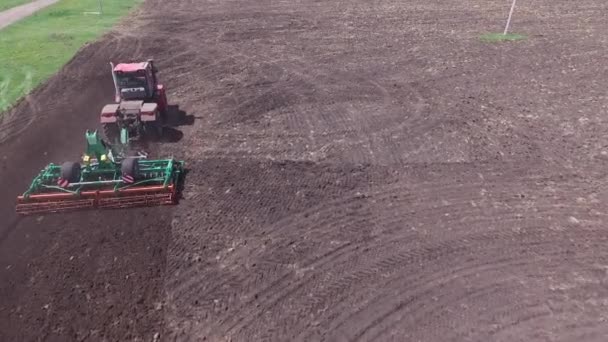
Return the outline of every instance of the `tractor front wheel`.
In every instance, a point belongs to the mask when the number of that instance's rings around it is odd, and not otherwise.
[[[109,144],[113,145],[120,141],[120,129],[117,123],[107,123],[103,125],[103,130],[105,138]]]
[[[62,164],[60,171],[60,177],[64,180],[70,183],[76,183],[80,181],[81,175],[81,165],[76,162],[66,162]]]

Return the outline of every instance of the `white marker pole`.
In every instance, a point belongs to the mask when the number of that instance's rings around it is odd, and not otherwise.
[[[99,10],[101,16],[102,13],[103,15],[103,9],[102,0],[99,0],[99,6],[100,12]]]
[[[509,14],[508,18],[503,35],[507,35],[508,31],[512,17],[516,5],[516,1],[518,0],[513,0],[511,8]]]

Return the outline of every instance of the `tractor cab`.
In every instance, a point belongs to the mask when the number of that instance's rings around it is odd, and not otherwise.
[[[135,63],[121,63],[116,66],[112,65],[112,70],[116,93],[116,102],[123,100],[129,101],[132,100],[147,100],[153,98],[157,89],[156,70],[151,59],[147,62]]]
[[[116,141],[123,143],[134,137],[144,134],[154,139],[161,137],[164,124],[168,110],[167,100],[164,86],[158,83],[156,75],[157,70],[152,59],[145,62],[111,64],[112,74],[115,90],[115,103],[106,105],[102,108],[100,120],[106,140],[112,144]]]

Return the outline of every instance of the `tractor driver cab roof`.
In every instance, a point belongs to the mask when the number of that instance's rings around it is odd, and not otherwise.
[[[122,72],[126,73],[133,72],[146,69],[148,65],[148,62],[142,62],[140,63],[121,63],[116,65],[114,69],[115,72]]]

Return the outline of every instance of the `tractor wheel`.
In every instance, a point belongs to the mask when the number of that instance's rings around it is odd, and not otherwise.
[[[81,175],[81,166],[79,163],[75,162],[66,162],[62,164],[60,171],[60,177],[70,183],[75,183],[80,181]]]
[[[107,124],[103,124],[103,130],[105,138],[105,139],[109,144],[113,145],[120,141],[120,129],[117,123],[108,123]]]
[[[126,176],[131,177],[134,181],[138,179],[139,175],[139,165],[138,163],[139,159],[137,158],[130,157],[125,159],[124,159],[121,164],[121,170],[123,178]]]

